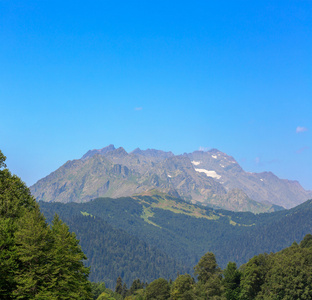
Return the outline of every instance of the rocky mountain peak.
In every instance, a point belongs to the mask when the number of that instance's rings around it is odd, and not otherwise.
[[[87,153],[82,156],[82,159],[86,159],[91,157],[95,155],[96,154],[105,155],[105,154],[114,150],[115,150],[115,148],[113,144],[111,144],[101,149],[97,149],[89,150]]]
[[[137,148],[131,152],[131,154],[135,154],[140,155],[147,157],[164,158],[162,159],[168,158],[174,156],[174,155],[171,151],[167,152],[161,150],[151,149],[142,150],[139,148]]]
[[[160,150],[150,149],[142,150],[138,148],[128,154],[124,148],[120,147],[116,149],[113,144],[100,149],[89,150],[80,160],[70,161],[48,176],[31,187],[32,194],[39,200],[68,202],[73,201],[80,202],[89,201],[97,197],[106,196],[116,197],[129,196],[155,188],[166,193],[172,193],[188,201],[221,207],[234,210],[238,209],[235,205],[240,205],[240,209],[254,207],[259,210],[259,202],[270,202],[288,208],[292,207],[307,200],[311,197],[311,192],[304,190],[298,182],[280,179],[271,172],[251,173],[243,170],[233,157],[216,149],[212,149],[208,151],[195,151],[191,153],[178,155]],[[252,200],[258,201],[251,205]]]
[[[127,156],[128,154],[124,148],[123,147],[119,147],[119,148],[113,150],[106,153],[106,156],[109,157],[119,158]]]

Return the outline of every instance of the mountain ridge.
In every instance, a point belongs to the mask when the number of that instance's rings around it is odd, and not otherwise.
[[[79,159],[69,161],[52,173],[30,187],[32,193],[36,199],[49,202],[53,201],[66,202],[85,202],[98,197],[111,197],[115,198],[142,193],[155,188],[162,192],[171,194],[184,200],[210,206],[238,211],[245,211],[249,210],[256,212],[273,211],[273,205],[289,208],[293,207],[312,197],[312,191],[305,191],[297,181],[280,179],[271,172],[253,173],[245,172],[234,158],[216,149],[212,149],[208,151],[196,151],[175,156],[172,152],[152,149],[142,150],[137,148],[128,154],[123,147],[116,148],[112,144],[101,149],[90,150]]]

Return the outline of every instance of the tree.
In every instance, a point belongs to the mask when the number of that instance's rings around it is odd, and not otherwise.
[[[171,299],[173,300],[184,299],[189,298],[191,294],[189,291],[191,291],[193,288],[195,283],[193,278],[188,274],[184,274],[186,275],[181,275],[177,277],[172,286],[171,293]]]
[[[140,279],[135,279],[132,284],[129,291],[130,295],[134,293],[136,290],[143,289],[144,285],[143,287],[143,283],[140,282]]]
[[[122,289],[122,293],[121,294],[124,299],[127,295],[128,293],[128,291],[126,283],[124,283]]]
[[[67,226],[56,217],[51,229],[47,224],[44,217],[40,211],[39,206],[24,183],[16,176],[11,174],[4,163],[5,157],[0,150],[0,258],[0,287],[1,299],[91,299],[90,284],[87,279],[88,269],[83,266],[82,260],[86,258],[83,253],[74,234],[69,233]]]
[[[201,282],[205,282],[214,274],[220,274],[222,270],[218,267],[215,256],[212,252],[207,252],[200,260],[196,266],[194,268],[194,274],[198,276],[198,280]]]
[[[16,252],[18,257],[18,267],[15,271],[16,288],[13,292],[16,299],[37,299],[43,298],[58,299],[52,294],[54,294],[51,288],[51,283],[53,282],[52,267],[52,261],[51,250],[53,243],[51,231],[47,225],[44,218],[38,209],[25,214],[19,219],[17,231],[15,233]]]
[[[87,278],[90,270],[84,266],[83,261],[87,259],[80,246],[75,234],[70,232],[68,226],[59,219],[58,215],[55,215],[52,224],[52,235],[53,239],[52,254],[52,260],[53,276],[58,279],[52,282],[52,287],[59,297],[63,299],[87,299],[91,297],[91,285]]]
[[[93,297],[94,300],[96,300],[104,291],[105,293],[106,287],[104,282],[96,282],[98,283],[92,282],[91,285],[91,290]]]
[[[198,298],[202,298],[207,299],[220,297],[222,293],[221,278],[221,269],[218,267],[215,256],[212,252],[207,252],[200,260],[194,268],[194,272],[198,277],[198,283],[195,290]]]
[[[170,295],[170,288],[168,282],[164,278],[160,278],[155,280],[148,285],[146,289],[146,294],[145,292],[146,299],[151,300],[155,299],[156,300],[164,300],[169,299]]]
[[[34,199],[31,195],[29,190],[21,180],[16,176],[11,174],[7,168],[5,162],[6,158],[0,150],[0,271],[0,292],[2,299],[11,299],[12,293],[16,286],[15,275],[15,271],[18,267],[18,259],[16,251],[15,238],[15,233],[17,229],[17,223],[19,219],[25,211],[38,210],[40,209]]]
[[[98,300],[115,300],[115,298],[110,295],[110,294],[106,292],[102,292],[97,299]]]
[[[241,292],[240,297],[244,300],[255,299],[260,291],[263,284],[264,284],[266,275],[270,268],[270,260],[271,256],[267,254],[261,254],[257,256],[255,256],[246,263],[246,264],[241,267],[242,274],[241,281]]]
[[[6,159],[6,158],[1,151],[0,149],[0,169],[5,168],[6,168],[6,164],[4,163]]]
[[[122,279],[120,276],[117,278],[115,292],[121,295],[123,290]]]
[[[270,268],[266,275],[264,284],[261,286],[261,290],[258,295],[258,299],[312,299],[312,248],[308,247],[305,247],[305,242],[311,237],[306,237],[302,243],[303,247],[299,246],[295,243],[289,247],[277,253],[272,256]]]
[[[303,248],[311,248],[312,246],[312,236],[311,234],[307,234],[300,243],[300,247]]]
[[[240,284],[241,272],[238,270],[235,262],[229,262],[226,268],[223,272],[224,277],[223,281],[223,285],[225,289],[225,295],[226,299],[230,300],[234,300],[239,299],[240,289]]]

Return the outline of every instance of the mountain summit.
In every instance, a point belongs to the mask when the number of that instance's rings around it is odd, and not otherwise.
[[[280,179],[271,172],[255,173],[245,172],[234,158],[216,149],[205,151],[196,151],[179,155],[175,155],[171,152],[152,149],[142,150],[138,148],[128,154],[122,147],[116,149],[113,144],[101,149],[90,150],[80,159],[69,161],[46,177],[40,180],[30,188],[33,195],[39,200],[50,202],[86,202],[98,197],[115,197],[130,196],[143,193],[152,189],[169,194],[187,201],[235,211],[250,211],[257,212],[272,211],[277,209],[294,207],[312,197],[312,192],[304,190],[298,182]]]

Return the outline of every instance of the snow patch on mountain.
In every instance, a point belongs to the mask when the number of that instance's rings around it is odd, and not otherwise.
[[[208,177],[217,178],[215,179],[220,179],[221,177],[221,175],[217,174],[215,171],[211,170],[201,169],[197,169],[195,168],[196,171],[199,172],[205,173]]]
[[[198,165],[202,162],[198,161],[192,161],[191,163],[194,165]]]

